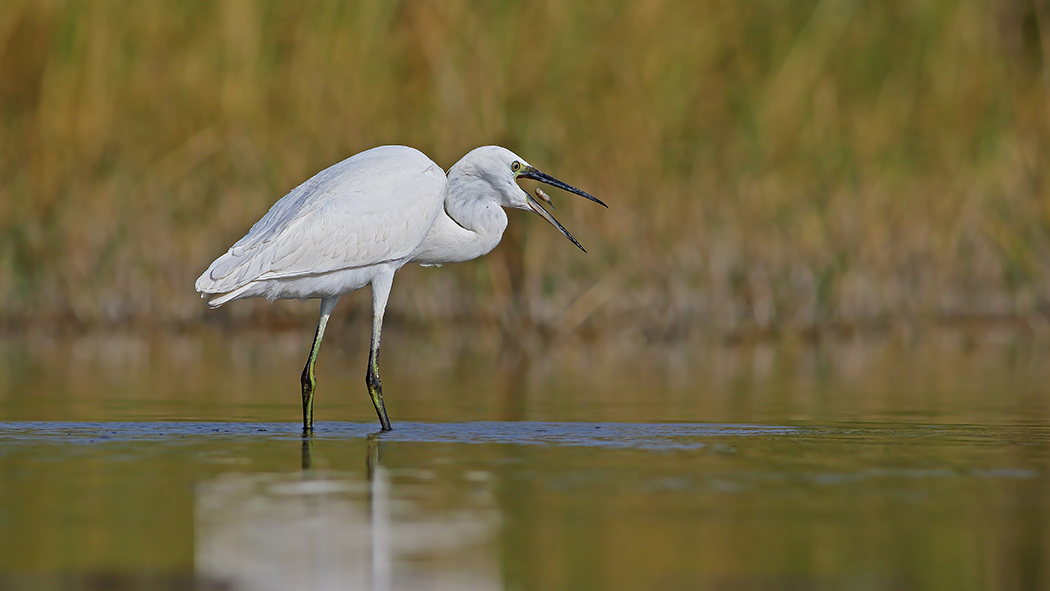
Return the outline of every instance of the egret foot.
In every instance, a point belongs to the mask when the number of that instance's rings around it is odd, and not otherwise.
[[[388,418],[383,399],[381,383],[377,361],[378,353],[378,348],[370,353],[369,363],[365,379],[368,390],[381,424],[381,431],[385,432],[392,430],[391,424]]]
[[[313,364],[309,363],[304,369],[301,379],[303,414],[303,436],[312,434],[313,430],[313,398],[315,386],[315,379],[313,373]]]

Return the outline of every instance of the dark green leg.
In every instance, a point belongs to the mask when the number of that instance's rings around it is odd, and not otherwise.
[[[379,350],[376,342],[370,352],[369,361],[366,376],[366,384],[381,424],[381,431],[390,431],[392,428],[386,412],[383,400],[382,389],[377,361]]]
[[[314,373],[314,366],[321,339],[323,335],[323,326],[319,325],[315,334],[314,342],[306,365],[301,376],[303,415],[303,430],[304,434],[312,433],[313,425],[313,396],[316,383]]]
[[[308,434],[313,432],[313,398],[316,382],[314,372],[314,367],[319,349],[329,317],[339,298],[338,297],[322,299],[320,317],[308,360],[302,374],[301,378],[303,409],[303,433]]]
[[[382,389],[378,365],[378,360],[383,317],[391,286],[393,273],[388,276],[378,276],[372,283],[374,315],[368,366],[366,373],[366,384],[371,398],[381,424],[381,431],[387,431],[392,430],[383,401]]]

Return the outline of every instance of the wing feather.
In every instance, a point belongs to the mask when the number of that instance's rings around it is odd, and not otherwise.
[[[395,260],[408,256],[425,237],[443,206],[446,177],[441,169],[421,152],[404,146],[385,146],[360,153],[319,173],[283,197],[228,252],[217,259],[197,281],[197,290],[206,293],[225,293],[257,280],[320,274]]]

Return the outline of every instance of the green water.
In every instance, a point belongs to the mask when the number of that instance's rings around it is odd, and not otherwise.
[[[690,343],[672,346],[582,345],[503,349],[487,335],[459,338],[394,333],[384,352],[384,387],[395,431],[379,436],[364,386],[363,348],[333,339],[318,363],[317,434],[307,441],[299,436],[297,381],[310,336],[297,333],[163,337],[108,335],[6,339],[0,349],[0,588],[89,589],[1032,589],[1050,588],[1050,438],[1045,345],[1007,338],[977,342],[951,335],[910,342],[879,341],[731,347]]]

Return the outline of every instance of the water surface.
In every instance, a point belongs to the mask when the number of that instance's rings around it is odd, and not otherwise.
[[[364,389],[358,348],[336,345],[322,355],[315,437],[301,438],[295,388],[304,338],[192,337],[171,339],[98,335],[81,340],[6,341],[3,346],[0,451],[0,586],[31,588],[236,589],[1030,589],[1050,587],[1050,450],[1042,346],[1030,343],[845,344],[839,347],[656,347],[651,350],[577,347],[509,354],[479,339],[475,344],[402,340],[404,357],[388,355],[382,371],[395,431],[378,436]]]

